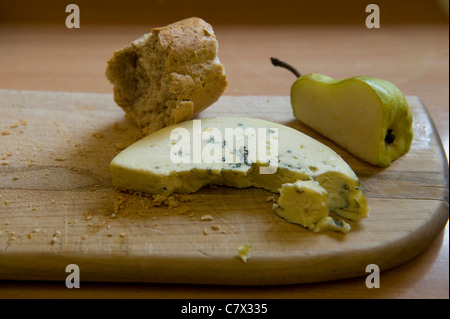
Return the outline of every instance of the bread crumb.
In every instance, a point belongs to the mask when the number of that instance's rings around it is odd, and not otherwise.
[[[175,194],[175,198],[180,202],[182,203],[191,202],[193,201],[193,197],[189,195],[185,194]]]
[[[62,156],[58,156],[53,159],[56,161],[65,161],[66,159],[66,158]]]
[[[168,202],[168,207],[170,208],[177,207],[178,205],[178,201],[175,199],[171,197],[169,197]]]
[[[1,133],[1,135],[7,136],[5,135],[10,135],[10,132],[8,130],[3,130]]]
[[[200,219],[202,221],[212,221],[213,219],[214,218],[210,215],[202,215]]]
[[[125,237],[125,233],[120,233],[120,235],[118,235],[122,238]]]
[[[15,181],[19,179],[19,177],[14,177],[13,176],[12,181]]]
[[[167,197],[160,195],[154,195],[152,198],[152,205],[155,206],[161,206],[167,198]]]
[[[130,143],[117,143],[113,146],[115,147],[116,151],[120,151],[124,149],[130,145]]]
[[[122,195],[120,195],[118,199],[113,203],[113,211],[117,214],[119,210],[125,207],[126,207],[125,200],[126,202],[126,197]],[[115,214],[113,214],[114,216],[115,218]],[[111,217],[113,217],[112,215]]]
[[[85,234],[81,236],[81,238],[82,240],[86,240],[88,237],[89,236]]]
[[[15,123],[11,125],[10,128],[14,128],[18,127],[18,123]]]
[[[190,212],[190,208],[185,206],[183,207],[178,208],[179,215],[180,214],[186,214],[189,210]]]
[[[116,121],[113,125],[113,127],[112,127],[114,132],[121,133],[127,130],[125,129],[127,128],[124,128],[120,127],[118,123]]]
[[[91,135],[93,136],[93,137],[98,139],[103,138],[103,134],[101,132],[97,132]]]
[[[211,229],[215,231],[216,231],[220,230],[220,226],[216,224],[212,224],[214,225],[211,225]]]

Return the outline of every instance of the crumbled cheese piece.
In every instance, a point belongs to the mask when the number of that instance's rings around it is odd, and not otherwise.
[[[247,263],[247,261],[250,257],[250,253],[251,247],[252,247],[250,243],[247,242],[242,244],[238,247],[238,257],[245,263]]]
[[[329,216],[328,195],[327,191],[316,182],[312,181],[298,181],[294,183],[287,183],[282,186],[280,190],[280,195],[278,203],[274,203],[274,208],[279,215],[292,223],[298,224],[314,232],[331,230],[346,233],[350,230],[350,225],[343,221],[336,221]]]

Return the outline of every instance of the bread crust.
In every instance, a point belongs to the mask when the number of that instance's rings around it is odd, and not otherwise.
[[[192,17],[166,26],[152,29],[150,33],[144,35],[123,48],[115,52],[113,56],[107,63],[106,76],[114,86],[114,100],[125,112],[127,117],[135,121],[144,134],[149,134],[163,127],[193,118],[197,114],[215,102],[224,92],[228,83],[224,68],[218,58],[218,42],[215,36],[212,26],[200,18]]]

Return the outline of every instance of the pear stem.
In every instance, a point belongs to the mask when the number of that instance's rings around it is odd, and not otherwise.
[[[280,59],[274,57],[270,57],[271,61],[274,66],[277,66],[285,68],[293,73],[296,77],[300,77],[301,75],[301,74],[297,69],[285,62],[280,60]]]

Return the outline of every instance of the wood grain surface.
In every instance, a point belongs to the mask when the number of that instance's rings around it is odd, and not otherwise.
[[[289,97],[245,97],[224,96],[200,116],[244,116],[269,120],[296,128],[327,144],[340,154],[357,173],[367,194],[371,211],[371,217],[359,223],[351,223],[353,229],[346,235],[331,232],[315,234],[280,218],[272,211],[269,191],[252,188],[239,190],[225,187],[204,188],[198,193],[162,204],[149,197],[119,192],[112,187],[108,167],[115,154],[141,136],[135,126],[125,118],[109,94],[92,94],[1,90],[0,94],[2,158],[0,180],[2,205],[0,242],[2,246],[0,262],[0,279],[62,280],[66,277],[65,266],[76,263],[88,281],[269,285],[304,283],[332,280],[364,275],[368,264],[377,264],[382,271],[398,265],[423,252],[443,229],[448,218],[448,173],[443,150],[434,128],[424,108],[416,97],[408,97],[414,116],[415,139],[410,152],[384,170],[364,163],[309,129],[293,118]],[[252,245],[251,257],[246,264],[238,257],[237,248],[246,241]],[[212,220],[202,220],[203,215],[211,215]]]
[[[281,1],[253,0],[237,3],[232,1],[226,7],[220,2],[186,1],[182,0],[150,2],[141,0],[123,1],[111,0],[106,7],[103,2],[75,1],[81,7],[81,28],[76,30],[65,28],[65,4],[55,0],[47,0],[34,3],[22,0],[0,2],[0,89],[112,93],[112,87],[104,75],[106,61],[114,51],[155,27],[192,15],[201,16],[213,25],[220,44],[219,55],[226,68],[230,81],[226,95],[287,95],[294,79],[292,75],[269,65],[268,56],[277,56],[290,62],[304,72],[321,72],[340,79],[360,73],[388,79],[397,85],[405,94],[419,96],[436,126],[448,158],[449,71],[448,58],[448,1],[423,1],[419,0],[377,1],[381,11],[381,28],[369,30],[363,25],[367,14],[364,7],[371,1],[352,0],[343,2],[329,1]],[[63,281],[0,281],[0,297],[5,298],[449,298],[449,250],[447,226],[423,253],[398,267],[383,272],[380,289],[366,289],[364,277],[320,283],[263,287],[253,286],[134,284],[119,284],[82,281],[82,289],[67,289]],[[442,11],[437,3],[444,4],[446,10]]]

